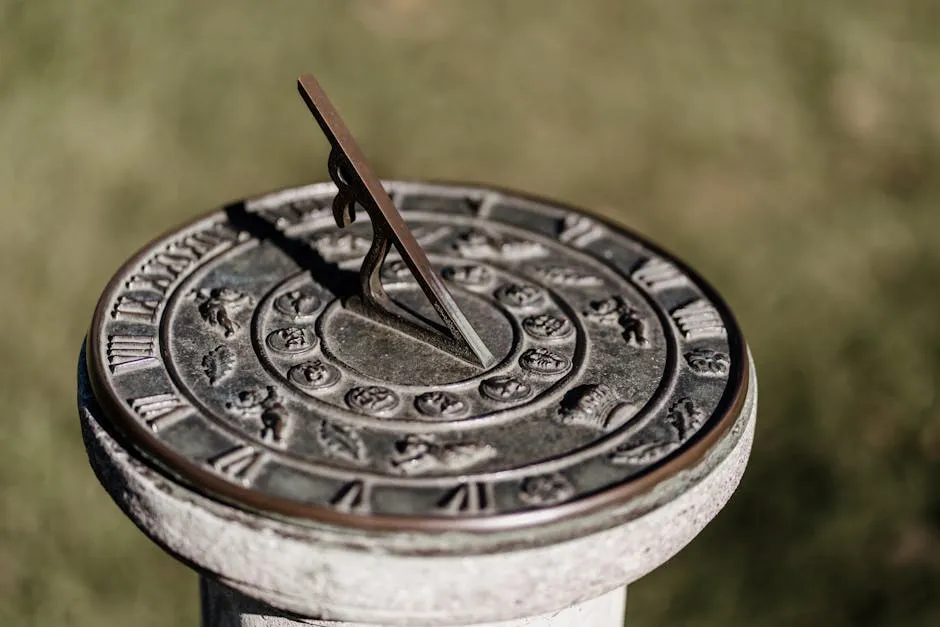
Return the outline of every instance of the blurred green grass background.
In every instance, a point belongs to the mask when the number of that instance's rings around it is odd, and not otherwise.
[[[76,419],[74,365],[96,298],[117,265],[156,233],[234,198],[325,178],[326,144],[293,89],[300,72],[315,71],[383,177],[463,179],[514,187],[586,206],[642,230],[701,269],[731,302],[753,347],[762,384],[756,448],[741,488],[729,506],[689,549],[631,588],[628,616],[632,626],[940,625],[940,428],[936,394],[940,365],[940,6],[928,0],[655,1],[270,1],[32,2],[0,0],[0,325],[0,626],[160,626],[197,624],[196,576],[151,545],[112,504],[87,466]]]

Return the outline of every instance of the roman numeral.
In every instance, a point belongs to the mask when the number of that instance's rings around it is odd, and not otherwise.
[[[604,227],[593,220],[585,216],[572,214],[565,217],[560,226],[558,235],[558,239],[562,242],[574,246],[583,247],[604,235]]]
[[[650,258],[640,263],[632,274],[633,280],[651,292],[656,292],[671,288],[681,287],[689,285],[689,280],[672,264],[662,259]]]
[[[494,502],[492,485],[485,483],[465,483],[447,493],[439,503],[437,508],[450,515],[476,515],[493,510]]]
[[[355,480],[343,486],[331,500],[330,503],[338,510],[349,513],[366,513],[369,509],[369,501],[370,495],[368,486],[362,480]]]
[[[148,322],[153,322],[155,318],[157,309],[162,300],[162,296],[151,294],[125,294],[118,297],[112,312],[112,317],[116,319],[127,319]]]
[[[209,464],[216,470],[225,475],[231,480],[235,480],[247,485],[253,480],[259,470],[262,459],[262,453],[250,446],[238,445],[209,460]]]
[[[112,374],[122,372],[152,365],[157,361],[155,355],[155,341],[152,335],[112,335],[108,337],[106,352],[107,360]]]
[[[156,292],[162,295],[165,295],[173,281],[172,277],[164,275],[150,274],[135,274],[128,279],[125,283],[126,288],[134,290],[147,290]]]
[[[178,395],[171,393],[164,393],[141,397],[128,399],[128,403],[133,411],[146,422],[149,427],[155,432],[173,425],[185,418],[190,410],[189,405],[181,400]]]
[[[671,315],[682,333],[684,338],[689,341],[714,337],[726,337],[726,330],[720,315],[712,305],[706,301],[700,299],[673,311]]]

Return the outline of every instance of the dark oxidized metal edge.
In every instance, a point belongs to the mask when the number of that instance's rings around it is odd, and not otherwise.
[[[696,272],[676,257],[637,233],[608,219],[573,205],[501,187],[452,181],[384,181],[382,183],[450,186],[491,191],[587,215],[614,231],[624,234],[673,263],[690,277],[721,313],[726,326],[732,365],[727,387],[713,415],[721,415],[697,433],[682,451],[656,464],[636,478],[613,488],[558,505],[510,514],[469,517],[416,517],[367,515],[341,512],[327,507],[306,505],[261,494],[251,489],[232,484],[180,455],[153,438],[148,430],[123,412],[119,402],[106,392],[102,375],[106,369],[96,350],[86,350],[86,366],[95,399],[123,442],[145,457],[155,468],[210,498],[258,513],[373,531],[447,532],[452,531],[486,532],[505,531],[548,524],[614,507],[647,493],[662,482],[699,463],[739,418],[747,392],[750,366],[745,342],[737,322],[723,298]],[[152,246],[175,233],[211,216],[217,209],[155,237],[123,264],[108,283],[97,303],[88,337],[97,338],[102,332],[112,294],[120,285],[119,276],[141,262]],[[275,190],[251,200],[284,190]]]

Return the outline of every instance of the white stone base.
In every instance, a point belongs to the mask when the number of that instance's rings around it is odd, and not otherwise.
[[[243,622],[254,616],[239,611],[237,625],[275,626],[292,624],[349,627],[368,625],[428,626],[505,625],[605,627],[608,613],[572,621],[564,620],[605,597],[611,605],[624,586],[655,569],[691,541],[722,508],[736,488],[746,466],[755,426],[757,387],[752,366],[749,390],[740,416],[729,432],[699,463],[662,482],[649,492],[610,510],[533,530],[486,534],[370,533],[265,517],[201,495],[162,474],[130,450],[106,428],[81,368],[79,391],[80,418],[91,465],[105,489],[128,516],[161,547],[247,597],[315,622]]]
[[[206,627],[382,627],[374,624],[314,620],[291,616],[249,598],[207,577],[200,577],[200,583],[203,615],[202,624]],[[623,626],[627,588],[623,587],[586,602],[561,611],[516,620],[485,623],[477,623],[474,627],[619,627]]]

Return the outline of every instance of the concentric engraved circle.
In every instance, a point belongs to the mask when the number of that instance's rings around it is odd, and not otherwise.
[[[370,232],[365,218],[342,230],[335,225],[330,207],[336,188],[324,184],[276,193],[247,202],[242,210],[210,215],[150,245],[121,269],[102,296],[89,337],[89,370],[98,401],[132,443],[174,477],[198,489],[256,510],[356,526],[422,529],[478,529],[535,524],[625,500],[701,458],[735,419],[745,393],[747,369],[745,345],[729,312],[713,291],[681,263],[631,233],[561,205],[492,189],[410,183],[388,184],[411,229],[462,310],[497,359],[485,369],[374,320],[352,307],[362,256],[369,250]],[[388,294],[404,315],[431,330],[441,323],[400,257],[390,257],[380,273]]]

